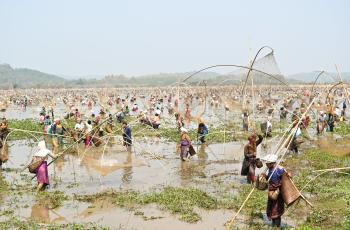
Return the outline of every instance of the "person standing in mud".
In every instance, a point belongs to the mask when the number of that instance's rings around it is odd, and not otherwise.
[[[49,115],[51,112],[51,117],[53,121],[54,119],[54,110],[50,105],[48,112]]]
[[[243,131],[248,131],[249,127],[249,117],[248,112],[244,112],[242,115],[243,129]]]
[[[298,121],[299,120],[298,111],[300,109],[296,108],[293,112],[292,114],[291,121],[294,123]]]
[[[8,124],[6,118],[4,117],[0,123],[0,169],[2,165],[2,164],[6,162],[7,162],[8,158],[8,153],[6,144],[4,143],[9,132],[8,129]]]
[[[92,135],[91,133],[93,129],[92,123],[91,120],[87,120],[89,121],[86,121],[84,126],[85,142],[85,147],[91,146],[91,135]]]
[[[45,141],[41,141],[38,143],[39,151],[34,154],[35,161],[39,160],[43,161],[41,163],[36,170],[36,175],[38,184],[37,187],[36,191],[38,192],[45,189],[49,184],[48,168],[47,161],[48,156],[53,157],[51,158],[56,158],[57,156],[49,150],[46,147]]]
[[[49,115],[46,115],[45,118],[43,125],[44,125],[44,132],[47,133],[48,133],[51,125],[51,120]]]
[[[181,127],[180,130],[181,130],[180,139],[180,148],[181,152],[180,153],[180,157],[182,161],[187,161],[188,159],[189,148],[192,144],[191,143],[190,137],[189,137],[187,129],[186,129],[183,127]]]
[[[57,135],[57,139],[58,145],[62,146],[63,144],[63,136],[66,131],[67,133],[67,131],[63,125],[61,123],[60,119],[55,119],[54,125],[53,123],[51,126],[51,134],[56,135]]]
[[[280,120],[281,122],[285,122],[286,120],[288,111],[287,111],[285,107],[281,107],[280,110]]]
[[[323,111],[320,111],[319,116],[316,122],[317,135],[323,134],[324,129],[326,126],[327,125],[325,115]]]
[[[58,143],[61,147],[63,144],[63,136],[66,132],[67,134],[67,131],[63,125],[62,124],[60,120],[58,120],[58,122],[56,126],[56,134],[60,135],[58,137]]]
[[[245,176],[246,174],[247,178],[247,183],[251,183],[255,182],[256,178],[255,174],[256,164],[256,156],[257,146],[261,143],[263,139],[263,135],[258,135],[258,136],[254,133],[248,137],[248,142],[245,146],[244,149],[244,158],[242,166],[241,175]],[[258,140],[255,139],[258,137]]]
[[[0,123],[0,147],[2,147],[3,143],[7,136],[9,132],[8,127],[8,123],[5,117],[3,117]]]
[[[283,167],[277,165],[276,163],[277,159],[277,155],[273,154],[269,154],[262,159],[266,164],[268,171],[267,175],[263,174],[268,181],[268,196],[266,212],[267,216],[272,222],[272,227],[281,227],[281,217],[284,212],[284,202],[283,197],[281,191],[282,179],[282,175],[286,172]]]
[[[179,113],[175,113],[176,123],[177,128],[179,132],[181,132],[181,128],[184,127],[184,122],[182,117]]]
[[[345,115],[347,114],[345,114],[347,106],[346,104],[346,100],[344,100],[342,104],[342,110],[341,114],[343,118],[343,122],[345,119]]]
[[[106,132],[108,133],[112,133],[113,131],[114,126],[114,122],[112,114],[109,114],[108,117],[107,123],[105,127]]]
[[[76,107],[74,114],[74,118],[76,122],[80,119],[81,119],[81,115],[78,109]]]
[[[132,140],[132,133],[131,128],[126,124],[128,123],[124,121],[123,123],[122,121],[122,130],[123,142],[123,146],[125,146],[129,152],[130,148],[131,150]]]
[[[197,133],[197,140],[200,139],[198,140],[202,143],[201,144],[205,143],[205,138],[208,134],[208,128],[202,121],[200,124],[199,122]]]
[[[189,107],[189,104],[186,104],[185,115],[186,128],[188,128],[190,124],[191,115],[191,111]]]
[[[329,132],[333,132],[333,131],[335,124],[335,117],[333,113],[334,112],[329,112],[326,119],[327,125],[327,131]]]

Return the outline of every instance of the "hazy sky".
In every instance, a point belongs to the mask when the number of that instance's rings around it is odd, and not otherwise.
[[[59,0],[55,1],[41,0],[0,0],[0,63],[8,63],[15,67],[26,67],[59,75],[118,74],[137,75],[164,72],[180,72],[196,70],[209,65],[220,64],[247,64],[249,58],[263,45],[268,45],[274,48],[276,58],[282,73],[287,74],[306,71],[321,70],[335,71],[334,64],[337,63],[342,71],[350,71],[350,0],[294,0],[286,1],[278,0],[272,1],[266,0],[216,1],[202,0],[194,1],[188,0],[160,1],[146,0],[133,1],[129,0],[117,1]]]

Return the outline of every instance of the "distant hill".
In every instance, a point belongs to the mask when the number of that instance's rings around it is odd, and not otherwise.
[[[299,82],[312,83],[314,82],[317,76],[320,72],[318,72],[314,71],[316,72],[300,73],[295,74],[287,76],[288,80],[294,80]],[[337,73],[325,73],[320,76],[318,81],[316,82],[319,83],[329,83],[337,81],[339,81]],[[344,72],[340,74],[342,75],[343,81],[349,82],[350,80],[350,73],[348,72]]]
[[[123,87],[146,86],[164,86],[175,85],[179,80],[182,81],[195,72],[171,73],[161,73],[134,77],[130,77],[123,75],[109,75],[104,77],[88,78],[82,77],[78,79],[67,80],[65,78],[50,74],[48,74],[35,70],[23,68],[13,68],[7,64],[0,64],[0,89],[19,88],[39,88],[74,87]],[[201,72],[187,80],[186,83],[192,85],[202,85],[204,80],[207,85],[217,85],[240,84],[241,81],[245,79],[247,73],[241,72],[234,72],[227,74],[221,74],[214,72]],[[290,84],[309,83],[313,82],[319,72],[308,72],[295,74],[285,77],[281,75],[275,75],[279,80]],[[280,84],[280,82],[263,74],[257,73],[256,72],[251,74],[254,78],[254,84]],[[338,81],[336,73],[329,73],[320,77],[318,83],[333,82]],[[342,75],[344,81],[350,82],[350,73],[344,72]]]
[[[63,78],[50,74],[43,73],[39,71],[30,69],[22,68],[13,68],[7,64],[0,64],[0,88],[6,89],[11,88],[20,88],[53,87],[57,87],[64,86],[67,82],[67,80]]]

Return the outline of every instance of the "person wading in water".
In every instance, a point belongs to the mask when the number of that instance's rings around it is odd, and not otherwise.
[[[266,213],[268,218],[272,221],[272,226],[280,228],[281,224],[281,216],[283,215],[285,207],[284,206],[284,202],[283,197],[281,191],[282,179],[282,175],[286,172],[284,168],[276,164],[277,159],[277,155],[273,154],[269,154],[261,159],[265,162],[268,169],[267,175],[263,174],[268,181],[269,179],[268,186],[268,196]]]
[[[124,121],[122,124],[122,130],[123,142],[123,146],[125,146],[129,152],[131,150],[132,140],[131,128],[126,124],[128,123]]]
[[[188,157],[189,148],[192,144],[191,143],[190,137],[189,137],[187,129],[186,129],[182,127],[179,129],[181,130],[180,139],[180,147],[181,151],[180,156],[182,161],[186,161],[188,160],[187,156]]]
[[[36,161],[41,161],[41,163],[37,168],[35,172],[37,179],[38,184],[37,187],[37,192],[38,192],[45,189],[49,184],[48,167],[47,161],[48,157],[49,156],[53,158],[57,158],[57,155],[53,153],[48,149],[46,147],[45,141],[41,141],[38,143],[39,151],[35,153],[33,157],[34,157]]]
[[[263,135],[258,135],[258,136],[254,133],[248,137],[248,143],[245,145],[244,150],[244,158],[242,166],[241,175],[247,176],[247,182],[250,183],[255,182],[256,178],[255,175],[256,163],[257,157],[256,159],[256,154],[257,146],[261,143],[263,139]],[[255,139],[258,137],[258,140]]]

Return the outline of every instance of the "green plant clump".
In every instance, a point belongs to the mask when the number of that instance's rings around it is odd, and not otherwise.
[[[180,219],[186,222],[193,223],[202,219],[199,214],[194,211],[194,207],[197,207],[210,210],[220,208],[220,202],[216,199],[210,196],[206,193],[200,190],[193,188],[185,188],[165,187],[163,191],[157,192],[152,192],[144,194],[135,191],[121,192],[115,192],[107,194],[100,194],[92,195],[78,196],[77,199],[81,201],[92,201],[101,198],[109,197],[113,203],[121,207],[131,208],[137,205],[145,205],[153,203],[158,204],[162,208],[174,214],[180,214]]]

